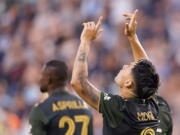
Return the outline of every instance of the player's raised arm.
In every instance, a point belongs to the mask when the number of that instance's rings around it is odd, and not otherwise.
[[[101,16],[96,24],[94,23],[96,22],[91,22],[83,23],[84,28],[81,34],[80,45],[76,56],[74,65],[73,70],[71,82],[72,87],[74,88],[79,95],[81,97],[90,105],[94,108],[98,110],[98,104],[100,96],[100,91],[95,87],[88,81],[88,64],[87,60],[91,43],[93,40],[97,38],[97,37],[101,32],[100,26],[102,21],[102,17]]]
[[[122,16],[125,16],[129,21],[129,23],[126,23],[125,26],[125,30],[124,32],[125,34],[128,38],[131,45],[132,50],[134,59],[136,61],[138,61],[142,59],[148,59],[148,57],[139,40],[136,33],[137,23],[136,18],[137,20],[137,16],[138,10],[135,10],[134,13],[131,14],[127,13]]]

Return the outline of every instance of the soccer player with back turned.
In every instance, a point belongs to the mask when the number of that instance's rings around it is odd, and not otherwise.
[[[116,83],[120,88],[122,92],[118,95],[113,95],[102,92],[99,90],[88,81],[88,64],[87,60],[91,44],[91,43],[101,32],[100,26],[102,22],[102,17],[100,17],[97,23],[91,22],[84,23],[84,28],[81,35],[81,41],[74,65],[72,78],[71,83],[73,87],[80,96],[89,104],[98,111],[103,114],[103,135],[156,135],[156,131],[159,125],[158,118],[159,109],[158,108],[158,102],[156,96],[154,96],[158,88],[159,84],[159,77],[154,67],[151,62],[147,59],[135,59],[135,62],[133,62],[128,65],[124,65],[122,69],[115,78]],[[129,25],[135,25],[136,10],[130,19]],[[134,50],[142,48],[142,46],[136,46]],[[143,55],[146,53],[141,53],[138,55]]]
[[[135,11],[134,14],[124,14],[127,20],[131,20],[129,24],[127,22],[125,25],[125,30],[124,32],[125,34],[128,38],[130,42],[132,51],[133,53],[134,60],[137,61],[143,59],[148,59],[148,57],[145,51],[141,46],[142,46],[138,39],[136,32],[137,23],[136,19],[136,15],[137,11]],[[158,102],[158,106],[159,110],[158,119],[160,123],[156,131],[157,133],[157,135],[172,135],[173,125],[171,114],[171,110],[166,100],[162,97],[156,93],[156,95],[155,95]]]
[[[43,103],[41,103],[37,106],[33,107],[31,112],[30,115],[29,121],[31,125],[31,134],[34,135],[93,135],[92,122],[92,115],[90,111],[88,109],[86,104],[81,100],[77,97],[67,92],[65,87],[67,82],[68,76],[68,72],[66,64],[62,61],[52,60],[47,63],[46,64],[43,69],[40,81],[41,89],[40,87],[41,92],[48,92],[49,96]]]

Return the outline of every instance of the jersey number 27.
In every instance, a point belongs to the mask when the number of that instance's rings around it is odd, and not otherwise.
[[[88,116],[86,115],[75,115],[74,118],[74,120],[68,116],[63,116],[59,121],[59,128],[64,128],[66,123],[67,125],[68,123],[68,129],[65,134],[66,135],[73,135],[76,127],[75,124],[75,122],[79,123],[81,122],[82,124],[81,135],[87,135],[88,133],[88,129],[89,121],[90,121]]]

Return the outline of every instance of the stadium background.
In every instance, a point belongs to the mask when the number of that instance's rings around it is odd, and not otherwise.
[[[1,0],[0,3],[0,135],[29,135],[28,115],[31,108],[36,102],[40,101],[43,97],[40,92],[37,84],[41,71],[42,64],[49,60],[55,58],[65,60],[69,67],[71,73],[75,55],[79,42],[79,38],[82,28],[81,23],[88,20],[95,20],[102,14],[105,19],[103,25],[103,34],[98,40],[93,43],[89,60],[89,72],[91,82],[101,89],[107,92],[117,93],[117,88],[112,80],[123,64],[132,61],[132,56],[127,38],[123,35],[124,21],[122,14],[126,12],[131,12],[136,8],[140,9],[138,29],[138,35],[150,58],[156,66],[161,78],[161,86],[159,90],[160,94],[167,99],[172,110],[174,125],[174,131],[173,135],[180,135],[180,128],[178,128],[180,124],[180,49],[179,45],[180,41],[180,0],[48,0]],[[102,119],[100,115],[93,110],[94,115],[95,135],[102,135]]]

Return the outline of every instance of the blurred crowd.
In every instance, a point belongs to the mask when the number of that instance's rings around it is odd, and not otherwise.
[[[31,107],[36,103],[43,99],[44,97],[39,90],[38,82],[43,64],[49,60],[54,59],[64,60],[68,64],[69,70],[69,78],[70,78],[74,60],[80,40],[79,39],[82,29],[82,23],[88,21],[96,20],[100,15],[104,15],[103,29],[103,33],[97,40],[93,42],[89,58],[89,76],[92,83],[103,91],[110,93],[118,94],[118,89],[114,82],[114,78],[123,65],[132,61],[132,55],[128,41],[123,33],[125,21],[122,14],[128,12],[132,12],[135,8],[139,9],[138,28],[137,32],[141,42],[146,50],[151,60],[155,65],[161,77],[161,85],[158,93],[163,96],[169,103],[172,111],[174,126],[174,131],[173,135],[179,135],[180,131],[179,127],[180,123],[180,49],[179,45],[180,41],[180,0],[89,0],[1,0],[0,3],[0,135],[29,135],[29,130],[28,117]],[[95,135],[102,135],[102,119],[100,115],[92,109],[95,118],[94,121],[95,128],[94,129]],[[69,85],[69,90],[73,92]]]

